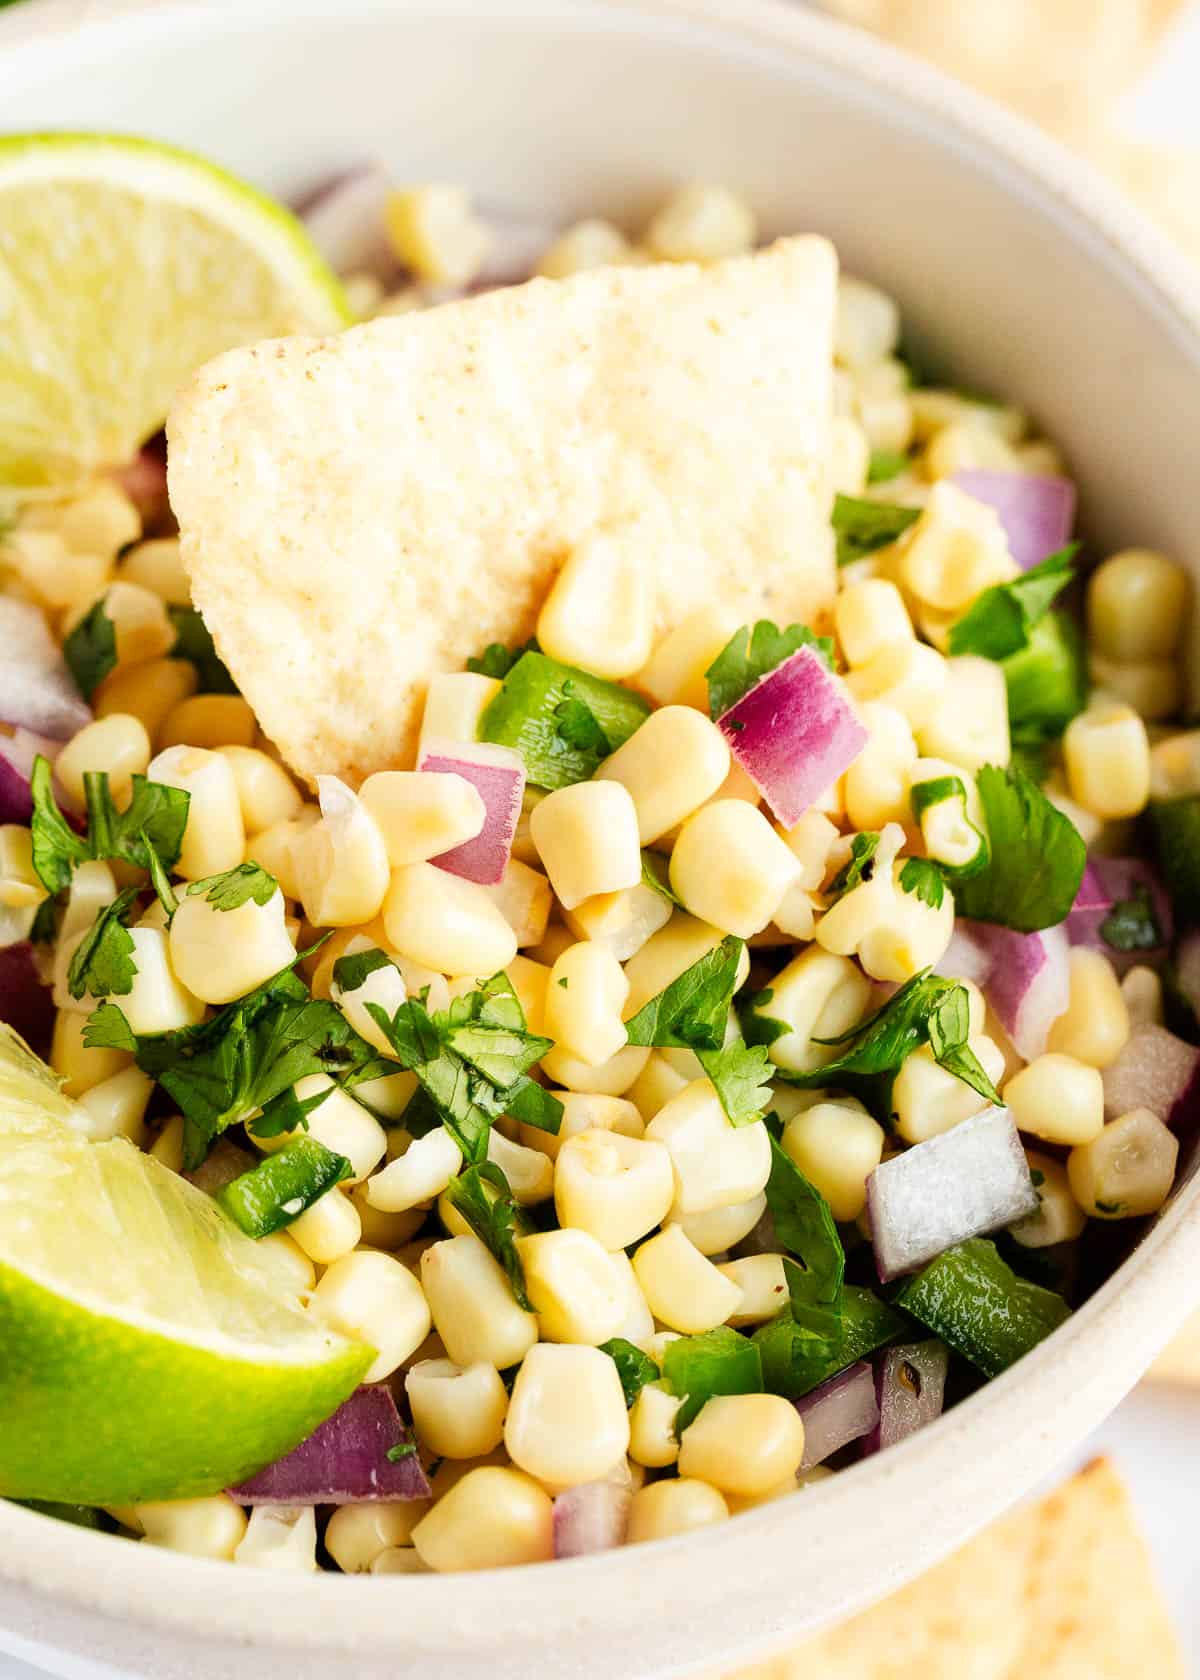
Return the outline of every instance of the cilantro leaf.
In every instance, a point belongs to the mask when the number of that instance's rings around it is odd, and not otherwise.
[[[710,715],[715,720],[725,713],[765,676],[802,647],[811,646],[819,653],[829,667],[833,668],[833,644],[831,638],[819,638],[805,625],[793,624],[782,631],[771,621],[761,620],[754,624],[740,627],[705,673],[708,682]]]
[[[867,482],[871,484],[890,481],[905,472],[910,465],[907,453],[897,450],[875,449],[870,453]]]
[[[1002,1099],[969,1044],[969,998],[964,986],[957,984],[944,994],[931,1013],[928,1023],[928,1041],[935,1059],[939,1064],[973,1089],[988,1102],[999,1105]]]
[[[760,1045],[752,1047],[739,1040],[718,1050],[699,1049],[697,1054],[706,1075],[714,1085],[724,1113],[732,1126],[738,1127],[761,1120],[771,1100],[771,1090],[768,1081],[771,1069],[766,1049]]]
[[[65,661],[82,695],[90,701],[99,685],[117,666],[116,628],[106,612],[106,595],[95,603],[64,639],[62,649]]]
[[[642,859],[642,884],[649,888],[673,906],[682,908],[682,902],[670,887],[667,860],[660,854],[643,848],[641,855]]]
[[[1153,949],[1163,943],[1163,932],[1158,920],[1148,887],[1142,882],[1134,887],[1132,898],[1115,902],[1098,930],[1109,948],[1124,952]]]
[[[168,655],[172,659],[189,661],[196,668],[200,693],[238,694],[239,690],[227,668],[217,653],[210,633],[199,612],[191,606],[174,604],[168,606],[168,614],[176,632],[176,640]]]
[[[389,1462],[394,1463],[401,1462],[417,1453],[417,1447],[415,1442],[402,1440],[387,1450],[386,1457]]]
[[[854,835],[851,841],[851,854],[845,865],[840,869],[828,887],[828,902],[830,906],[851,890],[870,878],[870,868],[881,838],[880,832],[865,831]]]
[[[854,562],[893,542],[919,519],[921,510],[837,493],[834,499],[832,525],[836,536],[837,564],[841,566]]]
[[[913,857],[905,861],[900,872],[899,881],[901,889],[913,895],[933,909],[941,909],[945,894],[945,884],[943,875],[938,863],[933,860]]]
[[[511,648],[500,642],[489,644],[480,655],[466,659],[466,669],[470,672],[481,674],[502,682],[524,653],[541,651],[535,638],[530,638],[525,644]]]
[[[1086,861],[1085,844],[1072,824],[1019,769],[988,766],[981,768],[977,781],[992,852],[986,869],[959,884],[956,891],[956,909],[963,917],[992,922],[1023,932],[1038,931],[1063,921],[1075,901]]]
[[[787,1023],[764,1012],[774,997],[773,989],[767,988],[749,996],[739,1008],[739,1016],[743,1038],[747,1044],[768,1046],[793,1030]]]
[[[178,899],[171,885],[168,874],[157,852],[151,844],[144,829],[139,832],[139,838],[146,852],[150,879],[157,898],[166,914],[168,925],[178,906]]]
[[[843,1248],[829,1204],[798,1168],[779,1142],[777,1119],[768,1125],[771,1142],[771,1170],[765,1191],[778,1242],[802,1263],[786,1271],[792,1316],[812,1334],[835,1344],[839,1335],[845,1259]]]
[[[138,888],[126,888],[112,903],[100,908],[92,925],[76,947],[68,968],[67,989],[76,1000],[88,995],[98,998],[128,994],[132,989],[138,967],[133,960],[134,942],[124,922],[138,896]]]
[[[648,1002],[625,1024],[629,1045],[670,1047],[717,1051],[722,1048],[743,945],[743,940],[728,935]]]
[[[119,859],[140,868],[149,868],[149,851],[153,848],[165,870],[173,867],[178,861],[190,805],[190,795],[184,790],[151,781],[136,773],[132,778],[132,795],[125,809],[118,811],[110,792],[106,772],[86,772],[83,777],[89,824],[89,856],[102,859]]]
[[[673,1395],[683,1400],[675,1418],[675,1433],[680,1436],[710,1399],[720,1395],[755,1393],[763,1390],[762,1365],[758,1350],[752,1341],[726,1325],[702,1334],[682,1337],[668,1343],[664,1349],[663,1372]]]
[[[342,994],[353,992],[362,987],[371,974],[384,967],[395,966],[393,960],[383,951],[378,948],[341,957],[333,965],[332,980]]]
[[[60,908],[54,896],[47,896],[37,908],[29,936],[30,941],[35,944],[53,943],[57,939],[60,914]]]
[[[570,748],[602,758],[610,755],[612,748],[596,716],[584,701],[570,697],[562,700],[554,707],[557,734]]]
[[[624,1338],[616,1337],[600,1345],[600,1351],[607,1353],[616,1365],[627,1407],[631,1406],[643,1387],[659,1378],[660,1374],[658,1365],[639,1348]]]
[[[114,1049],[136,1054],[138,1047],[138,1041],[119,1006],[103,1001],[88,1017],[84,1030],[84,1048]]]
[[[30,781],[33,810],[31,822],[33,869],[51,895],[66,890],[78,864],[89,860],[93,855],[86,841],[74,832],[59,808],[52,789],[52,770],[48,760],[40,754],[34,760]]]
[[[1033,629],[1073,578],[1073,561],[1080,545],[1074,542],[1011,581],[985,589],[949,631],[948,650],[951,655],[979,655],[999,662],[1027,647]]]
[[[191,882],[187,888],[187,896],[203,895],[216,910],[224,912],[236,909],[251,900],[258,906],[265,906],[279,889],[276,879],[254,861],[247,861],[229,870],[216,875]]]
[[[501,1168],[493,1162],[483,1161],[472,1166],[450,1181],[444,1194],[504,1269],[518,1304],[527,1311],[533,1311],[527,1292],[523,1265],[516,1246],[519,1212],[507,1179]],[[489,1199],[484,1187],[487,1183],[498,1193]]]

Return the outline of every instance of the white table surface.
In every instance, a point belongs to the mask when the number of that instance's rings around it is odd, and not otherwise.
[[[1078,1454],[1079,1464],[1100,1451],[1111,1453],[1131,1486],[1139,1515],[1184,1642],[1189,1674],[1200,1680],[1200,1546],[1197,1542],[1196,1514],[1200,1507],[1200,1391],[1142,1385]],[[1200,0],[1173,32],[1151,76],[1124,105],[1123,120],[1130,129],[1148,139],[1200,144],[1200,103],[1194,94],[1200,73]],[[0,1653],[0,1680],[44,1680],[44,1672]],[[264,1680],[277,1678],[264,1668]]]

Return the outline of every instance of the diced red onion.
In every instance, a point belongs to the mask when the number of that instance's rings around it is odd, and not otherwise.
[[[1007,1108],[991,1106],[949,1130],[891,1157],[869,1175],[867,1183],[871,1237],[879,1276],[884,1282],[916,1270],[956,1243],[1003,1227],[1037,1209],[1038,1200],[1015,1125]]]
[[[487,886],[501,882],[511,854],[513,839],[521,815],[525,784],[525,766],[519,754],[509,748],[485,743],[434,742],[423,748],[417,769],[434,773],[458,775],[474,785],[482,798],[487,812],[481,831],[473,838],[430,860],[437,866],[455,875]]]
[[[1193,1118],[1200,1098],[1200,1050],[1157,1024],[1137,1025],[1115,1062],[1103,1071],[1106,1119],[1115,1119],[1136,1108],[1146,1107],[1167,1125],[1178,1126]]]
[[[120,486],[134,503],[146,531],[151,531],[162,524],[169,512],[169,502],[166,470],[165,439],[161,434],[142,449],[126,466],[115,471],[113,475]]]
[[[1072,481],[1058,476],[1042,476],[1010,471],[973,469],[956,472],[950,479],[959,489],[994,508],[1004,526],[1013,559],[1022,570],[1028,570],[1068,544],[1074,525],[1076,494]]]
[[[1088,946],[1107,956],[1120,975],[1139,963],[1154,965],[1164,960],[1174,933],[1173,914],[1169,898],[1149,863],[1140,858],[1094,856],[1088,861],[1075,902],[1066,920],[1065,927],[1070,944]],[[1116,904],[1136,899],[1142,893],[1147,894],[1162,937],[1156,946],[1127,951],[1116,949],[1102,935],[1101,928]]]
[[[545,220],[524,218],[503,211],[493,211],[485,207],[482,213],[491,234],[491,240],[481,272],[471,289],[475,291],[522,283],[532,276],[540,259],[554,240],[558,231],[555,225]]]
[[[557,1495],[553,1502],[553,1537],[555,1558],[575,1557],[614,1548],[624,1543],[632,1497],[631,1486],[610,1480],[582,1483]]]
[[[0,823],[29,824],[33,811],[30,781],[35,758],[40,754],[53,763],[61,749],[61,742],[18,726],[10,737],[0,734]]]
[[[864,1453],[871,1453],[895,1445],[941,1415],[950,1354],[945,1344],[935,1339],[888,1348],[876,1359],[875,1383],[879,1414],[878,1426],[864,1446]]]
[[[976,939],[963,921],[957,920],[948,947],[934,970],[940,976],[969,981],[981,988],[985,985],[993,967],[991,953]]]
[[[66,740],[92,720],[92,713],[80,695],[39,607],[12,596],[0,596],[0,721],[59,740]]]
[[[228,1492],[240,1503],[254,1505],[294,1505],[341,1504],[381,1500],[404,1501],[428,1498],[432,1490],[416,1451],[393,1461],[387,1453],[400,1444],[414,1444],[411,1433],[401,1420],[392,1394],[385,1382],[362,1386],[293,1451]]]
[[[43,984],[36,962],[34,948],[25,940],[0,949],[0,1020],[10,1026],[36,1050],[48,1046],[55,1014],[51,990]]]
[[[879,1417],[874,1376],[870,1364],[859,1362],[834,1375],[794,1403],[804,1422],[804,1450],[800,1469],[801,1473],[821,1463],[844,1446],[867,1435],[876,1428]]]
[[[990,923],[970,922],[963,929],[991,960],[983,988],[986,998],[1020,1055],[1028,1061],[1044,1053],[1051,1024],[1067,1009],[1069,998],[1068,940],[1061,926],[1024,934]]]
[[[735,759],[767,801],[777,819],[790,828],[812,804],[858,757],[868,738],[839,680],[813,647],[802,647],[759,681],[717,721]]]

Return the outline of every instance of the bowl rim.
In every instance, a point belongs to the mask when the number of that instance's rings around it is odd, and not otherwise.
[[[976,1493],[960,1461],[1025,1433],[1024,1463],[1003,1494],[980,1493],[962,1540],[1035,1484],[1123,1396],[1191,1309],[1200,1283],[1200,1185],[1183,1186],[1153,1228],[1101,1289],[1044,1344],[910,1441],[806,1491],[802,1505],[778,1501],[742,1515],[738,1522],[655,1543],[650,1552],[620,1550],[556,1563],[554,1581],[569,1590],[546,1596],[544,1565],[479,1573],[472,1584],[502,1596],[523,1628],[555,1642],[571,1636],[596,1637],[605,1620],[596,1603],[628,1589],[631,1557],[651,1566],[656,1605],[685,1602],[689,1578],[704,1581],[704,1627],[688,1636],[686,1618],[667,1620],[670,1645],[659,1639],[663,1674],[767,1649],[788,1633],[788,1615],[756,1612],[754,1631],[723,1602],[718,1628],[712,1587],[722,1577],[740,1596],[761,1573],[781,1579],[777,1561],[801,1530],[821,1531],[823,1514],[835,1504],[873,1528],[911,1522],[923,1492],[952,1470],[964,1504]],[[216,1636],[242,1645],[421,1655],[404,1616],[416,1610],[445,1636],[427,1647],[439,1653],[480,1633],[462,1611],[462,1577],[273,1576],[269,1596],[260,1573],[157,1549],[123,1546],[0,1500],[0,1578],[54,1603],[197,1639]],[[888,44],[788,0],[542,0],[536,9],[549,17],[595,12],[701,31],[792,57],[910,106],[907,116],[972,154],[975,162],[1055,207],[1162,314],[1200,367],[1200,281],[1182,253],[1094,169],[1026,121]],[[0,49],[42,53],[72,34],[101,31],[154,14],[156,28],[171,17],[234,11],[240,0],[44,0],[0,16]],[[840,1616],[898,1586],[911,1574],[900,1555],[890,1574],[876,1575],[830,1611]],[[1124,1348],[1117,1371],[1095,1356],[1102,1326]],[[257,8],[296,15],[296,0],[256,0]],[[475,0],[469,12],[512,12],[502,0]],[[421,12],[423,0],[392,0],[389,11]],[[1194,1271],[1196,1287],[1179,1287]]]

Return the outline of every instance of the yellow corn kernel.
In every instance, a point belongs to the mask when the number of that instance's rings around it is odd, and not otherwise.
[[[78,1099],[85,1133],[93,1142],[124,1138],[140,1147],[145,1139],[145,1113],[153,1088],[153,1081],[135,1067],[128,1067],[104,1081],[88,1088]]]
[[[173,1030],[198,1024],[205,1016],[204,1003],[181,983],[174,970],[170,956],[167,934],[162,930],[139,926],[128,930],[133,944],[131,957],[136,969],[131,990],[121,997],[120,1006],[132,1031],[139,1034],[150,1034]]]
[[[500,1370],[520,1362],[537,1341],[537,1320],[516,1303],[504,1271],[477,1236],[465,1234],[432,1244],[420,1257],[421,1280],[435,1324],[450,1357],[459,1365],[470,1366],[482,1360]]]
[[[829,477],[832,489],[837,493],[856,497],[861,496],[868,480],[871,452],[871,442],[861,424],[850,415],[835,415],[831,429]]]
[[[167,714],[160,727],[157,743],[160,749],[181,745],[215,749],[228,746],[251,748],[257,736],[257,721],[248,703],[239,695],[201,693],[182,700]]]
[[[662,1144],[670,1154],[677,1188],[671,1212],[675,1220],[744,1202],[762,1191],[770,1174],[770,1140],[765,1128],[758,1125],[735,1127],[729,1123],[710,1079],[698,1078],[668,1101],[646,1128],[646,1139]]]
[[[495,1366],[482,1361],[464,1368],[447,1359],[420,1360],[407,1371],[405,1384],[416,1432],[426,1450],[439,1457],[458,1460],[479,1458],[495,1450],[501,1443],[509,1396]]]
[[[416,1235],[427,1218],[427,1208],[418,1207],[398,1212],[388,1212],[375,1208],[367,1198],[367,1187],[371,1180],[366,1180],[350,1189],[349,1198],[359,1218],[362,1244],[388,1252],[394,1252],[409,1243]],[[356,1090],[356,1094],[363,1089],[360,1085]]]
[[[128,714],[138,718],[152,743],[156,741],[164,720],[179,703],[195,693],[198,683],[195,667],[185,660],[161,657],[115,670],[102,682],[93,700],[93,708],[98,719],[105,719],[115,714]]]
[[[708,712],[708,691],[705,673],[739,627],[739,616],[734,609],[714,604],[697,610],[686,617],[657,645],[649,660],[638,674],[636,686],[646,692],[659,707],[681,705]]]
[[[1151,769],[1150,797],[1155,800],[1168,800],[1200,793],[1200,730],[1193,729],[1171,735],[1156,741],[1150,751]]]
[[[427,1337],[433,1320],[421,1286],[408,1268],[389,1255],[361,1250],[338,1259],[326,1269],[311,1296],[309,1304],[318,1317],[345,1336],[369,1344],[377,1355],[362,1379],[365,1383],[383,1380],[401,1365]]]
[[[1121,702],[1097,698],[1067,726],[1062,745],[1070,797],[1101,819],[1111,820],[1138,815],[1148,802],[1151,784],[1150,748],[1144,722],[1132,709]]]
[[[709,1400],[681,1435],[679,1461],[680,1476],[702,1479],[725,1493],[751,1497],[762,1494],[799,1471],[804,1449],[804,1424],[794,1405],[780,1396],[768,1394],[719,1395]]]
[[[644,1384],[636,1397],[629,1412],[630,1432],[629,1456],[638,1464],[650,1468],[664,1468],[675,1463],[679,1452],[679,1444],[675,1431],[675,1420],[683,1399],[669,1393],[660,1381]]]
[[[432,859],[479,835],[486,819],[486,806],[476,786],[462,776],[421,771],[383,771],[367,777],[359,793],[362,804],[378,826],[385,843],[389,863],[394,867]]]
[[[741,800],[719,800],[694,813],[683,825],[671,857],[670,876],[672,887],[691,913],[727,933],[746,938],[764,929],[800,872],[798,862],[763,814]]]
[[[245,859],[246,842],[236,781],[229,763],[216,752],[184,745],[167,749],[152,759],[147,772],[149,779],[186,790],[190,796],[188,819],[176,872],[186,880],[197,880],[232,869]]]
[[[689,1082],[688,1076],[680,1072],[659,1052],[653,1051],[650,1055],[637,1079],[629,1089],[629,1100],[635,1105],[643,1122],[650,1122],[666,1103],[684,1089]]]
[[[37,906],[47,897],[47,892],[33,866],[32,834],[29,828],[16,824],[1,824],[0,829],[0,906],[16,909],[24,909]]]
[[[70,800],[80,808],[84,803],[84,773],[101,770],[108,774],[110,791],[118,806],[126,804],[131,794],[133,774],[145,774],[151,758],[151,744],[145,728],[138,718],[129,714],[114,713],[85,726],[63,748],[55,762],[55,775]]]
[[[742,197],[719,185],[697,182],[679,187],[656,213],[645,230],[644,243],[653,256],[665,261],[708,263],[752,250],[757,236],[757,223],[752,209]]]
[[[731,1513],[723,1495],[710,1483],[690,1478],[675,1478],[648,1483],[635,1493],[631,1504],[626,1543],[634,1544],[661,1539],[688,1532],[727,1519]]]
[[[835,360],[843,366],[855,369],[864,367],[891,355],[899,344],[900,322],[898,306],[893,299],[873,284],[842,273],[838,281],[834,339]]]
[[[1115,1061],[1129,1038],[1130,1030],[1129,1014],[1116,973],[1104,953],[1077,945],[1069,953],[1070,994],[1067,1010],[1052,1023],[1047,1042],[1050,1051],[1067,1055],[1090,1066],[1103,1069]]]
[[[264,905],[251,899],[231,910],[219,909],[205,894],[184,894],[172,920],[169,937],[170,965],[183,988],[206,1003],[223,1004],[240,997],[291,964],[296,951],[284,924],[284,899],[277,890]]]
[[[323,1100],[308,1113],[308,1135],[347,1159],[352,1170],[344,1182],[348,1187],[366,1180],[383,1158],[387,1149],[387,1134],[366,1108],[334,1083],[328,1075],[316,1073],[302,1077],[293,1087],[293,1094],[301,1103],[324,1092]],[[256,1144],[264,1153],[274,1153],[296,1139],[300,1132],[286,1132],[270,1138],[253,1137]]]
[[[157,595],[169,605],[186,606],[190,604],[190,581],[181,559],[180,542],[176,536],[138,542],[121,557],[116,576],[123,582],[137,585]]]
[[[1157,551],[1133,547],[1110,556],[1089,577],[1087,589],[1087,614],[1089,637],[1095,651],[1110,660],[1123,664],[1168,659],[1176,652],[1187,620],[1191,591],[1190,579],[1183,567]]]
[[[937,1062],[928,1046],[923,1046],[906,1057],[895,1080],[892,1099],[898,1135],[907,1143],[919,1143],[948,1130],[987,1106],[985,1100],[967,1084]],[[968,1043],[990,1080],[998,1087],[1005,1077],[1006,1065],[1004,1054],[991,1037],[973,1031]]]
[[[1018,458],[1011,446],[992,428],[967,419],[947,426],[938,431],[926,446],[921,463],[924,476],[932,482],[948,479],[960,471],[979,470],[1017,471]]]
[[[557,1046],[542,1057],[541,1068],[548,1080],[571,1091],[588,1094],[618,1096],[624,1095],[634,1084],[642,1072],[650,1056],[649,1048],[627,1045],[606,1061],[592,1066]]]
[[[675,1181],[671,1158],[664,1144],[607,1131],[588,1131],[567,1140],[560,1149],[555,1165],[554,1196],[560,1225],[587,1231],[608,1250],[624,1249],[654,1229],[665,1218],[675,1197]]]
[[[292,851],[302,903],[309,920],[317,926],[354,926],[370,921],[379,913],[389,886],[389,866],[384,837],[364,803],[338,777],[317,777],[322,817],[292,841]]]
[[[630,987],[618,961],[606,947],[586,941],[569,947],[555,962],[548,984],[544,1009],[544,1031],[570,1054],[592,1065],[603,1063],[618,1053],[626,1041],[626,1030],[620,1015]]]
[[[315,1572],[317,1568],[316,1555],[317,1538],[315,1512],[312,1506],[258,1506],[251,1510],[246,1533],[235,1549],[233,1561],[241,1566],[281,1571]]]
[[[157,1136],[147,1152],[170,1170],[181,1174],[184,1170],[184,1122],[181,1115],[174,1115],[162,1124]]]
[[[117,581],[110,584],[103,594],[104,612],[113,624],[118,667],[133,665],[168,654],[178,637],[161,597],[137,584]],[[64,619],[63,629],[66,634],[85,614],[86,608]]]
[[[996,511],[949,483],[937,483],[924,509],[903,539],[899,565],[900,580],[906,590],[923,604],[946,612],[964,609],[985,587],[1010,580],[1018,571],[1009,553],[1006,534]]]
[[[246,835],[253,837],[296,818],[304,803],[300,792],[285,769],[265,751],[248,745],[226,744],[216,749],[233,770]]]
[[[810,1072],[836,1056],[836,1047],[816,1043],[815,1039],[836,1037],[856,1025],[866,1014],[871,992],[870,982],[857,965],[847,957],[836,956],[814,946],[792,961],[772,982],[771,1015],[792,1029],[768,1047],[771,1060],[789,1072]]]
[[[324,1536],[325,1547],[341,1571],[348,1574],[368,1572],[378,1557],[387,1550],[408,1545],[413,1528],[430,1509],[431,1502],[427,1499],[416,1501],[376,1501],[338,1506],[327,1523]]]
[[[1009,1227],[1010,1235],[1023,1246],[1033,1248],[1046,1247],[1077,1239],[1085,1228],[1087,1216],[1074,1198],[1066,1166],[1057,1159],[1032,1151],[1027,1151],[1027,1159],[1038,1197],[1038,1209]]]
[[[914,631],[903,598],[895,584],[883,578],[871,578],[852,584],[840,592],[834,603],[834,622],[837,636],[847,663],[853,669],[868,665],[886,649],[914,641]]]
[[[758,1223],[766,1209],[766,1197],[760,1193],[744,1202],[710,1210],[704,1213],[686,1216],[677,1222],[688,1238],[706,1257],[725,1252],[748,1235]]]
[[[519,948],[531,948],[539,945],[545,936],[553,903],[553,897],[548,880],[540,871],[515,858],[510,858],[500,882],[482,887],[484,891],[512,929]]]
[[[633,1257],[633,1268],[647,1303],[657,1320],[684,1334],[699,1334],[722,1324],[740,1308],[741,1289],[721,1272],[690,1242],[678,1225],[670,1225],[639,1246]]]
[[[419,1139],[410,1140],[402,1154],[391,1160],[383,1170],[366,1181],[363,1194],[371,1206],[384,1212],[403,1212],[441,1195],[461,1165],[461,1154],[456,1144],[444,1127],[438,1127]]]
[[[732,1327],[737,1328],[766,1322],[777,1317],[788,1301],[788,1285],[783,1263],[783,1256],[777,1253],[752,1254],[720,1265],[717,1269],[743,1292],[738,1309],[727,1320]]]
[[[987,428],[1007,442],[1017,444],[1024,437],[1028,428],[1027,417],[1020,411],[1004,405],[977,402],[955,391],[928,387],[917,387],[911,392],[918,438],[925,442],[941,429],[961,422],[965,422]]]
[[[677,911],[669,921],[628,963],[626,973],[630,988],[625,1010],[627,1020],[636,1013],[653,997],[665,989],[687,969],[720,944],[723,936],[721,929]],[[736,976],[735,991],[744,983],[749,967],[749,958],[744,954]]]
[[[276,879],[287,900],[299,900],[301,881],[296,865],[294,845],[305,830],[321,819],[317,806],[305,804],[293,819],[278,823],[255,835],[246,846],[246,861],[257,862]],[[328,948],[322,948],[323,958]]]
[[[871,701],[859,706],[860,719],[868,734],[868,742],[843,777],[847,816],[854,827],[867,830],[882,828],[888,822],[910,821],[908,798],[908,775],[918,756],[913,731],[906,717],[889,705]]]
[[[1148,1109],[1139,1107],[1109,1122],[1090,1140],[1073,1147],[1066,1163],[1071,1192],[1086,1214],[1094,1218],[1113,1219],[1143,1216],[1159,1211],[1173,1188],[1180,1143],[1166,1125]]]
[[[194,1556],[231,1560],[246,1531],[247,1520],[241,1507],[228,1494],[221,1493],[206,1497],[174,1501],[137,1504],[132,1509],[132,1514],[147,1543]]]
[[[947,659],[945,670],[946,681],[941,704],[916,732],[922,756],[944,758],[975,773],[985,764],[1007,765],[1011,756],[1005,676],[997,662],[970,655]],[[848,777],[858,768],[852,765]]]
[[[1168,719],[1178,712],[1183,690],[1182,673],[1172,660],[1156,660],[1125,664],[1112,661],[1093,651],[1089,659],[1089,671],[1092,684],[1128,705],[1147,723]]]
[[[881,1162],[886,1134],[860,1103],[848,1098],[841,1101],[820,1103],[792,1118],[784,1129],[782,1146],[807,1179],[827,1199],[836,1220],[847,1223],[858,1218],[866,1204],[866,1180]]]
[[[434,285],[467,286],[478,276],[491,244],[490,232],[473,210],[469,194],[459,186],[432,184],[398,190],[389,195],[383,211],[388,238],[400,262],[422,281]]]
[[[94,1000],[73,998],[66,985],[70,961],[81,938],[92,926],[99,911],[117,898],[117,889],[113,871],[106,862],[88,861],[78,865],[73,874],[55,948],[53,970],[53,994],[55,1006],[61,1010],[91,1012]]]
[[[462,975],[491,975],[507,967],[517,952],[516,935],[483,887],[424,862],[396,869],[383,901],[383,920],[390,945],[417,962],[443,973]]]
[[[540,1337],[545,1341],[599,1346],[619,1333],[628,1312],[628,1290],[607,1250],[586,1231],[569,1228],[536,1233],[516,1240],[525,1273],[527,1292],[537,1317]]]
[[[921,730],[940,708],[945,694],[947,671],[946,659],[933,648],[914,640],[885,647],[868,662],[849,674],[846,684],[858,702],[877,701],[892,707],[905,717],[914,731]]]
[[[954,912],[952,895],[946,890],[940,904],[931,904],[899,885],[903,865],[891,861],[881,840],[873,877],[848,892],[823,915],[816,929],[816,939],[823,948],[843,956],[856,955],[869,976],[882,981],[905,981],[921,970],[938,964],[948,947],[953,930]]]
[[[543,1153],[552,1161],[556,1160],[563,1144],[570,1138],[589,1130],[614,1131],[637,1138],[644,1136],[644,1123],[634,1103],[620,1097],[564,1091],[556,1094],[564,1107],[558,1134],[552,1134],[522,1123],[520,1137],[522,1143]]]
[[[522,1206],[530,1206],[548,1199],[553,1193],[554,1180],[552,1163],[542,1151],[529,1148],[506,1137],[497,1126],[492,1126],[488,1139],[488,1159],[501,1168],[507,1179],[515,1200]]]
[[[553,1557],[553,1507],[551,1497],[530,1477],[514,1469],[487,1466],[471,1469],[433,1507],[412,1531],[413,1545],[424,1562],[435,1571],[453,1572],[504,1567],[547,1561]]]
[[[327,1266],[353,1252],[362,1238],[362,1224],[356,1205],[339,1188],[334,1187],[292,1221],[287,1232],[306,1256],[317,1265]]]
[[[501,682],[478,672],[436,673],[428,683],[418,748],[418,758],[438,739],[475,743],[482,714],[501,689]]]
[[[644,847],[667,833],[718,793],[730,770],[730,751],[719,729],[708,717],[688,706],[668,705],[651,714],[626,742],[601,764],[596,778],[618,782],[628,789],[636,808],[640,842]]]
[[[563,279],[580,272],[628,262],[633,257],[632,249],[622,232],[610,222],[597,218],[589,218],[574,224],[568,228],[547,248],[538,261],[535,273],[551,279]]]
[[[633,887],[589,898],[565,914],[568,928],[579,940],[593,941],[606,947],[618,961],[623,962],[634,956],[670,919],[672,910],[669,898],[640,882]]]
[[[1019,1130],[1047,1142],[1074,1146],[1090,1143],[1099,1135],[1104,1124],[1104,1091],[1100,1071],[1064,1054],[1047,1053],[1035,1059],[1005,1083],[1003,1097]]]
[[[615,1362],[596,1347],[540,1342],[527,1353],[514,1383],[504,1430],[504,1444],[514,1463],[540,1481],[559,1488],[601,1479],[625,1459],[630,1437],[628,1414]]]
[[[530,825],[532,838],[555,893],[563,907],[570,910],[594,895],[632,887],[641,881],[642,864],[636,807],[628,790],[619,782],[592,780],[555,790],[533,809]]]
[[[132,1056],[124,1051],[102,1048],[93,1049],[85,1047],[82,1037],[89,1018],[86,1013],[74,1009],[59,1011],[55,1019],[49,1064],[62,1082],[62,1089],[67,1096],[77,1098],[132,1065]]]
[[[537,639],[547,655],[611,680],[633,676],[649,659],[653,640],[653,607],[650,572],[646,564],[646,539],[634,524],[624,531],[592,533],[572,549],[549,590],[537,619]]]

